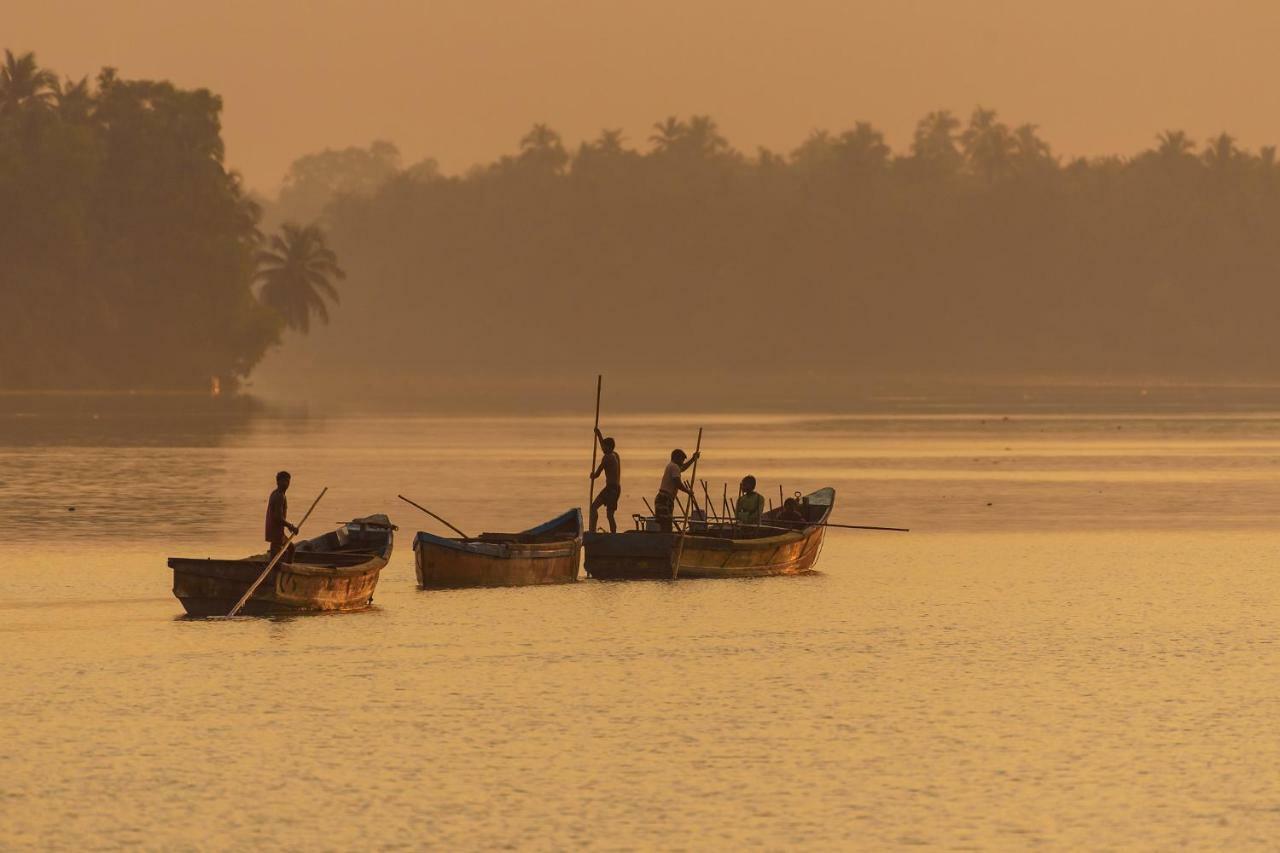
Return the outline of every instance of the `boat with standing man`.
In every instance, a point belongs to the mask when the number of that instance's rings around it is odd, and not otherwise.
[[[688,529],[668,533],[654,529],[653,518],[636,515],[636,529],[619,533],[587,533],[584,539],[585,569],[589,577],[600,579],[746,578],[803,574],[813,571],[821,552],[827,524],[835,501],[835,490],[827,486],[800,498],[798,504],[803,521],[781,521],[782,506],[763,513],[759,524],[745,525],[729,519],[700,519],[687,521]]]
[[[238,612],[248,615],[276,615],[308,612],[361,610],[370,606],[381,571],[392,554],[395,527],[384,514],[354,519],[319,537],[296,542],[291,558],[278,562]],[[240,559],[225,559],[170,557],[167,564],[173,571],[173,592],[191,617],[226,616],[269,565],[270,554],[260,554]]]

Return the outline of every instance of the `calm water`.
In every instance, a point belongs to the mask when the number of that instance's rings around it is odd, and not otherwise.
[[[311,419],[77,414],[0,417],[0,647],[0,847],[297,848],[401,847],[644,848],[1029,847],[1273,846],[1280,829],[1280,697],[1275,514],[1280,502],[1280,415],[988,415],[707,419],[702,474],[714,485],[754,472],[765,494],[835,485],[839,521],[913,527],[910,535],[832,530],[816,576],[736,582],[584,583],[554,588],[422,593],[413,588],[411,532],[435,524],[394,498],[404,492],[468,530],[521,528],[585,501],[590,435],[583,420]],[[387,511],[402,530],[370,613],[274,620],[186,621],[169,591],[168,554],[241,556],[259,549],[264,500],[280,467],[294,471],[294,518],[323,486],[331,487],[309,530],[360,514]],[[624,458],[624,511],[641,511],[671,446],[693,444],[694,418],[631,418],[606,423]]]

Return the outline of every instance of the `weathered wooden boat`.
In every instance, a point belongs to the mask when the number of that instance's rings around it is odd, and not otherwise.
[[[540,525],[519,533],[485,533],[473,538],[447,538],[424,532],[417,533],[414,543],[418,584],[423,588],[495,587],[564,583],[577,581],[583,533],[582,511],[575,508]]]
[[[785,522],[778,520],[781,507],[765,513],[760,525],[747,526],[712,520],[691,525],[680,555],[678,578],[742,578],[799,574],[812,571],[818,560],[835,497],[834,488],[824,488],[801,498],[800,510],[805,518],[804,522]],[[642,529],[618,533],[587,533],[584,539],[586,572],[591,577],[601,579],[672,579],[681,534]],[[638,526],[644,526],[648,519],[637,517]]]
[[[367,608],[371,603],[380,572],[391,556],[395,528],[386,516],[381,514],[355,519],[322,536],[297,542],[291,561],[278,563],[240,612],[250,615],[270,615],[320,611],[346,611]],[[226,615],[267,566],[267,553],[236,560],[206,559],[173,557],[167,561],[174,574],[173,591],[190,616]]]

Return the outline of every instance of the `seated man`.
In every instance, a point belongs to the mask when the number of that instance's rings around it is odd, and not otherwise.
[[[793,496],[785,499],[784,505],[777,519],[786,526],[797,527],[802,526],[807,523],[807,520],[800,510],[799,502]]]
[[[741,494],[736,503],[735,514],[737,523],[745,525],[759,525],[765,504],[765,498],[755,491],[756,485],[756,480],[753,475],[748,475],[741,480],[740,489]]]

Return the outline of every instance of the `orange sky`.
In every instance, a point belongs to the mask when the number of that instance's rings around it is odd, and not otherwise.
[[[4,4],[0,46],[35,51],[42,64],[76,77],[113,64],[127,77],[167,77],[184,86],[206,86],[224,96],[228,159],[258,189],[273,191],[291,160],[305,152],[387,138],[399,144],[408,161],[434,155],[449,172],[511,150],[528,125],[545,120],[573,143],[605,126],[623,128],[632,143],[644,143],[651,123],[669,114],[711,113],[737,147],[789,150],[816,126],[838,129],[869,118],[901,148],[918,116],[940,106],[966,114],[975,103],[996,107],[1007,121],[1038,123],[1059,152],[1088,154],[1137,151],[1164,127],[1183,127],[1199,137],[1227,128],[1249,147],[1280,141],[1280,4],[1271,0],[1079,0],[1073,3],[1030,0],[656,0],[641,3],[604,0],[315,0],[108,0],[45,0]]]

